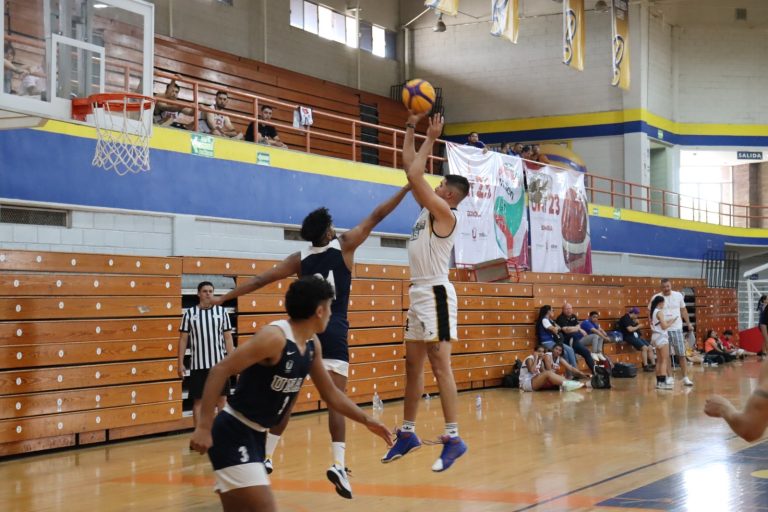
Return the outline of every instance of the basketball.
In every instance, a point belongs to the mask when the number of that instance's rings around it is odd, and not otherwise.
[[[435,102],[436,94],[433,86],[427,81],[420,79],[412,79],[403,86],[402,95],[402,99],[403,103],[407,109],[415,113],[425,113],[431,110]]]

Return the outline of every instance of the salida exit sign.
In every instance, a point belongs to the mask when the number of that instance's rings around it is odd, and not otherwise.
[[[737,151],[737,159],[744,160],[763,160],[763,151]]]

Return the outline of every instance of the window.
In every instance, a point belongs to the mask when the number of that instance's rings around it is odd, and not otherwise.
[[[380,57],[394,59],[396,54],[395,50],[397,34],[393,32],[367,22],[361,22],[359,27],[355,16],[345,15],[330,8],[307,0],[290,0],[290,26],[315,34],[325,39],[335,41],[351,48],[359,48]]]

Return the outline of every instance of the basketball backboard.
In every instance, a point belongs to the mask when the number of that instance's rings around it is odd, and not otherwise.
[[[154,44],[154,5],[141,0],[4,0],[0,5],[1,14],[0,23],[4,61],[4,81],[0,96],[0,127],[22,127],[30,124],[14,124],[15,120],[22,120],[27,116],[54,119],[71,120],[71,100],[105,92],[129,92],[152,96]]]

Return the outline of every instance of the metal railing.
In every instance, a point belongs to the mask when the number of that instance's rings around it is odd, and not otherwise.
[[[260,124],[273,126],[277,129],[302,135],[304,141],[302,149],[307,152],[312,152],[312,140],[319,139],[341,143],[350,147],[349,160],[358,161],[358,148],[366,147],[392,153],[392,167],[397,168],[398,162],[402,162],[402,144],[405,134],[404,130],[368,123],[354,118],[326,112],[312,108],[312,116],[315,122],[325,119],[338,123],[348,129],[348,136],[307,126],[296,127],[288,124],[260,119],[256,114],[250,115],[226,111],[227,116],[248,123],[254,122]],[[155,69],[155,82],[164,84],[170,79],[183,86],[187,86],[192,98],[172,100],[156,95],[156,100],[166,103],[188,108],[194,111],[194,128],[197,132],[201,112],[220,112],[201,102],[201,91],[205,91],[212,95],[219,90],[227,91],[229,97],[250,103],[254,113],[258,112],[262,105],[268,105],[272,107],[280,107],[292,112],[298,109],[301,105],[230,89],[214,84]],[[379,133],[391,136],[393,144],[387,145],[374,143],[361,140],[362,128],[375,128]],[[428,169],[430,173],[439,172],[445,159],[433,154],[428,157]],[[425,136],[416,133],[416,140],[423,141]],[[158,82],[157,77],[166,80]],[[441,139],[437,144],[444,144]]]

